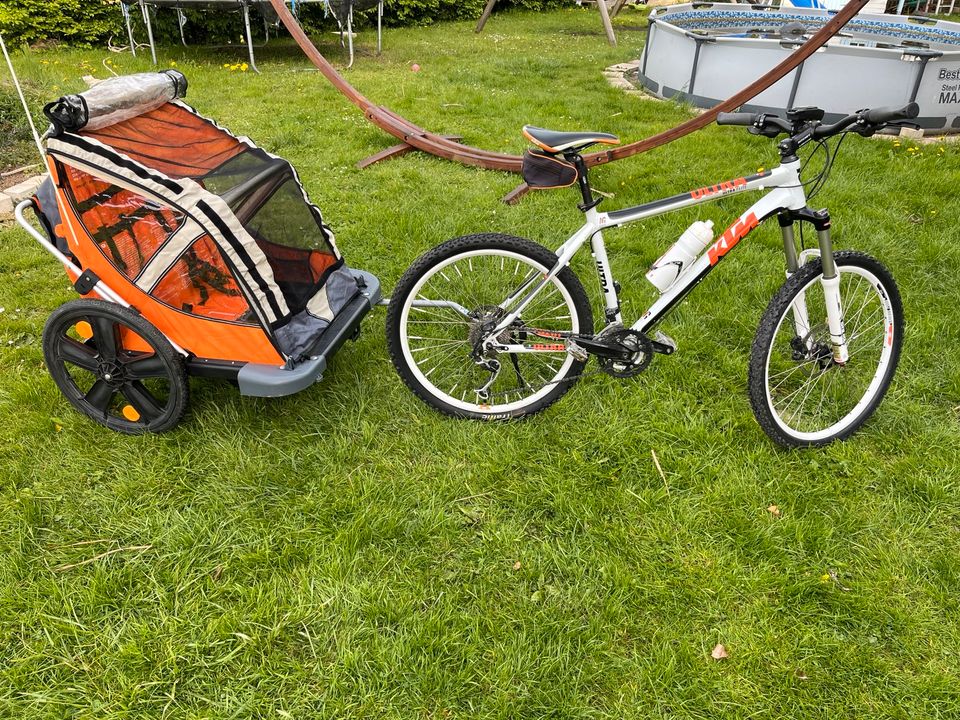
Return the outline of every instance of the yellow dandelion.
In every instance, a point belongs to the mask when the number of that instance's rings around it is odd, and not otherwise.
[[[246,72],[248,69],[248,64],[244,62],[240,66],[240,70],[244,72]]]
[[[824,574],[820,576],[820,580],[822,583],[826,583],[830,581],[831,577],[829,573],[824,573]]]

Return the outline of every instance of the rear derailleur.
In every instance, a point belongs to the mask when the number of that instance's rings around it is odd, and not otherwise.
[[[506,313],[500,306],[482,306],[470,312],[468,324],[468,341],[471,345],[471,358],[476,365],[488,371],[490,375],[486,382],[474,391],[479,402],[488,402],[492,397],[490,389],[496,381],[502,368],[502,363],[496,358],[496,351],[486,348],[487,342],[490,338],[490,334]],[[514,340],[524,341],[526,333],[522,332],[522,324],[518,319],[508,328],[495,337],[497,343],[508,343]],[[514,366],[520,387],[528,386],[521,375],[516,355],[511,354],[510,358]]]

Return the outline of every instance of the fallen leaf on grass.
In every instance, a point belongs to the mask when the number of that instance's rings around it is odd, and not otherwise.
[[[513,570],[519,570],[521,567],[521,561],[517,560],[513,565]]]
[[[719,643],[713,648],[711,653],[711,657],[715,660],[719,661],[730,657],[724,645]]]
[[[767,509],[768,512],[775,517],[779,518],[782,514],[780,508],[775,504],[771,504]]]
[[[800,669],[796,669],[794,674],[796,678],[802,681],[805,681],[809,679],[809,677],[804,670]]]

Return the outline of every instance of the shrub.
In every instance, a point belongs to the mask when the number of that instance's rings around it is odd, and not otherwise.
[[[0,28],[9,44],[28,43],[51,40],[82,46],[101,45],[112,37],[116,43],[126,44],[126,34],[119,5],[105,0],[17,0],[0,4]],[[383,20],[390,25],[428,24],[439,20],[477,19],[481,12],[486,0],[387,0]],[[192,44],[222,42],[228,39],[236,40],[242,31],[237,13],[206,10],[187,10],[184,31],[187,41]],[[155,39],[159,42],[179,42],[178,16],[172,9],[164,9],[150,16]],[[301,4],[298,10],[300,20],[308,31],[323,31],[331,29],[336,23],[319,3]],[[571,0],[498,0],[498,10],[516,6],[532,10],[540,10],[558,6]],[[142,43],[146,37],[138,5],[131,5],[135,36]],[[355,14],[355,26],[360,27],[375,22],[376,10]],[[252,6],[251,23],[256,36],[262,23],[259,6]]]
[[[0,3],[0,30],[9,44],[30,43],[42,40],[56,40],[78,45],[90,45],[103,42],[111,35],[116,35],[122,31],[122,19],[118,6],[98,0],[18,0],[11,2]]]

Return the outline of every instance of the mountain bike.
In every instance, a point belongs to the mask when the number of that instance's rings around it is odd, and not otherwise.
[[[622,379],[646,370],[655,354],[671,355],[677,344],[656,327],[746,236],[765,220],[776,217],[781,230],[787,278],[764,311],[751,348],[748,377],[748,398],[761,428],[782,446],[818,446],[850,436],[874,413],[890,384],[900,356],[904,327],[902,302],[893,276],[878,260],[857,251],[833,251],[830,212],[808,208],[808,201],[825,182],[846,134],[867,136],[917,117],[918,107],[913,102],[905,107],[863,110],[826,124],[822,108],[792,108],[783,117],[770,113],[719,113],[717,124],[748,127],[751,133],[780,140],[778,167],[621,210],[600,213],[581,152],[595,143],[617,144],[616,136],[593,132],[557,132],[526,125],[523,134],[539,148],[524,155],[524,178],[533,187],[579,186],[585,223],[555,251],[519,237],[488,232],[447,240],[418,258],[403,275],[390,302],[386,322],[390,356],[402,379],[418,397],[441,413],[464,418],[506,420],[542,411],[563,396],[584,373],[589,357],[596,357],[600,371]],[[714,240],[708,226],[692,227],[647,273],[662,294],[633,325],[625,326],[602,231],[750,190],[766,192]],[[593,313],[585,288],[568,264],[587,242],[595,261],[603,302],[604,327],[595,333]],[[800,150],[809,144],[807,162],[821,148],[826,156],[819,174],[803,182]],[[817,236],[817,248],[804,249],[794,230],[811,224]],[[832,152],[827,140],[839,136]]]

